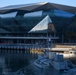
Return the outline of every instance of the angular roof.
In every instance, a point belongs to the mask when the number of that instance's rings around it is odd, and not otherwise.
[[[53,26],[52,21],[49,16],[48,14],[44,19],[39,22],[36,26],[31,29],[28,33],[47,33],[49,31],[47,30],[50,29],[51,32],[54,31],[52,32],[56,31],[54,25]],[[49,28],[49,24],[50,24],[50,28]]]
[[[44,3],[37,3],[29,4],[17,5],[13,5],[5,7],[0,8],[0,13],[5,13],[13,11],[14,12],[18,10],[22,10],[26,12],[26,13],[29,12],[43,10],[56,9],[62,10],[67,12],[76,13],[76,7],[69,6],[57,4],[46,2],[42,2]]]

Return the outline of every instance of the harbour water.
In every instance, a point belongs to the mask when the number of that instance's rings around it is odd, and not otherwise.
[[[37,58],[37,54],[23,53],[0,53],[0,75],[76,75],[76,72],[61,72],[55,69],[51,66],[47,67],[48,68],[41,69],[35,66],[33,63]]]

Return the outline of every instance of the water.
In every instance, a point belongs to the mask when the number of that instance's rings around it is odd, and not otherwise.
[[[47,68],[43,69],[38,68],[33,64],[34,60],[38,59],[37,58],[37,55],[26,53],[28,54],[22,53],[0,53],[0,75],[76,75],[76,73],[74,72],[62,72],[58,71],[51,66]]]

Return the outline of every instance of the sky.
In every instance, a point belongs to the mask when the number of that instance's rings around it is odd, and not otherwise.
[[[5,7],[6,6],[13,5],[26,4],[34,3],[43,2],[48,2],[60,4],[72,6],[76,7],[76,0],[0,0],[0,7]]]

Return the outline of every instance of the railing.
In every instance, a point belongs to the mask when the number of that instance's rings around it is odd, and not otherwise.
[[[0,39],[50,39],[48,38],[55,39],[59,39],[59,37],[10,37],[6,36],[8,37],[0,37]]]

